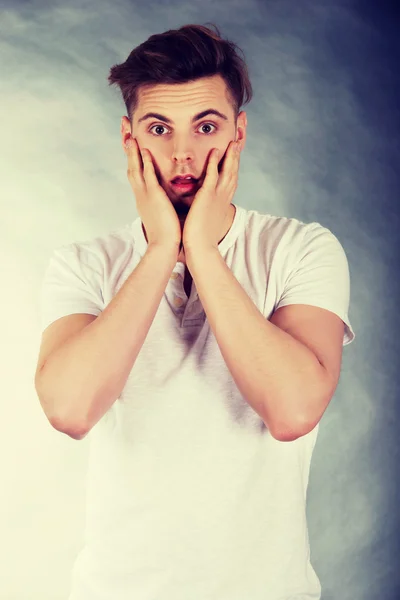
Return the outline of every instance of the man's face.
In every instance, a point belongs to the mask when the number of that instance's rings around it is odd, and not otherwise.
[[[222,77],[218,75],[182,84],[160,84],[139,90],[138,104],[133,117],[132,128],[128,118],[123,116],[121,130],[123,146],[129,133],[136,138],[140,148],[146,148],[150,151],[157,178],[173,204],[179,216],[186,216],[197,191],[204,181],[210,153],[214,147],[220,150],[219,172],[223,165],[224,156],[231,140],[242,139],[244,145],[246,134],[246,115],[242,110],[236,122],[233,108],[228,99],[226,85]],[[198,181],[192,191],[182,191],[171,182],[177,175],[192,174]],[[210,109],[217,111],[223,115],[207,114],[193,121],[193,117]],[[148,113],[157,113],[158,117],[154,116],[145,118]]]

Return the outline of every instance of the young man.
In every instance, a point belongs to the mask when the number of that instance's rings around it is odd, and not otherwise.
[[[240,158],[246,139],[247,115],[240,110],[244,89],[252,97],[246,70],[232,47],[206,27],[190,26],[153,37],[132,52],[124,64],[113,67],[109,81],[119,84],[130,116],[122,119],[121,136],[139,217],[131,224],[89,242],[69,244],[56,250],[46,273],[42,294],[43,337],[35,382],[42,407],[54,428],[80,440],[90,432],[86,542],[75,563],[70,600],[245,600],[320,599],[321,586],[310,561],[305,505],[309,468],[321,418],[334,393],[339,378],[343,345],[355,338],[348,317],[350,271],[340,241],[324,226],[244,209],[232,203],[237,184]],[[189,183],[174,180],[191,176]]]

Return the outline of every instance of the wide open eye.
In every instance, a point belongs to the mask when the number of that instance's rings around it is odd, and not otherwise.
[[[150,127],[148,131],[153,135],[156,137],[163,137],[164,135],[165,134],[158,135],[160,134],[152,133],[152,130],[156,128],[161,129],[159,128],[167,130],[166,126],[162,124],[155,124]],[[215,133],[218,128],[215,124],[206,122],[208,123],[202,123],[199,127],[199,129],[206,126],[208,127],[212,127],[216,130],[206,133],[208,132],[203,132],[204,135],[211,135]]]

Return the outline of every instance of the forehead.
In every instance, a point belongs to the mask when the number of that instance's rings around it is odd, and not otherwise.
[[[200,111],[202,107],[214,106],[228,111],[230,106],[229,100],[228,89],[225,82],[221,76],[217,75],[212,77],[202,78],[191,82],[175,84],[158,84],[139,88],[138,95],[138,103],[136,113],[138,119],[146,112],[151,111],[175,111],[179,109],[179,117],[186,115],[191,116],[193,112]]]

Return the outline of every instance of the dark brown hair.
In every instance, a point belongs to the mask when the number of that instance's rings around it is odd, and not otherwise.
[[[252,100],[253,92],[246,63],[237,53],[237,49],[244,55],[242,50],[233,42],[221,39],[219,29],[211,23],[216,30],[216,34],[206,26],[189,24],[175,30],[169,30],[163,33],[150,36],[146,41],[133,49],[124,63],[114,65],[110,70],[108,78],[109,85],[119,85],[130,121],[138,104],[138,89],[146,85],[184,83],[204,77],[219,75],[223,78],[227,86],[229,100],[233,108],[236,120],[242,105]]]

